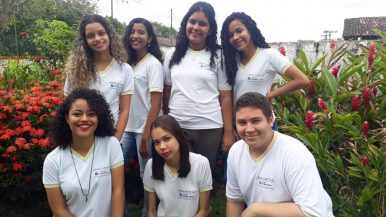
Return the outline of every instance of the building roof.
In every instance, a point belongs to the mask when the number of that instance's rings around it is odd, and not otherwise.
[[[169,38],[158,37],[158,42],[160,47],[175,47],[176,43],[175,39],[172,39],[172,40]]]
[[[374,29],[378,29],[384,32],[386,32],[386,17],[363,17],[361,18],[353,18],[345,19],[344,22],[343,38],[346,40],[353,39],[359,39],[357,38],[370,40],[373,39],[377,39],[381,38],[372,31]]]

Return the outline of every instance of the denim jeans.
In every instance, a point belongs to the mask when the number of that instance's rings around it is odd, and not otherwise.
[[[129,160],[133,158],[136,154],[138,156],[138,160],[140,168],[140,174],[141,178],[143,178],[144,170],[147,162],[150,157],[146,158],[142,158],[140,154],[139,155],[139,150],[141,142],[142,134],[133,132],[125,131],[123,136],[121,140],[122,146],[125,165],[127,164]],[[142,217],[146,217],[147,215],[147,198],[146,191],[144,191],[144,203],[142,211]],[[151,140],[149,137],[148,147],[147,145],[149,156],[151,156]]]

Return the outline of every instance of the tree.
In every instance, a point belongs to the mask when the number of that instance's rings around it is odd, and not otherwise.
[[[69,26],[64,22],[55,20],[51,21],[41,20],[36,20],[35,25],[36,33],[34,34],[33,41],[35,45],[39,55],[43,57],[53,66],[61,66],[65,61],[72,47],[73,40],[77,34],[75,28]]]
[[[154,21],[153,20],[152,24],[156,33],[158,37],[167,38],[171,38],[171,37],[175,39],[177,34],[177,31],[173,28],[171,28],[161,23]]]
[[[29,1],[30,0],[1,0],[0,3],[0,36],[2,35],[7,28],[10,21],[10,19],[15,9]]]
[[[41,19],[48,21],[56,20],[65,22],[68,26],[76,28],[78,25],[82,17],[86,14],[91,14],[96,12],[96,0],[16,0],[1,0],[1,4],[5,2],[23,2],[23,4],[19,3],[16,11],[16,6],[13,8],[15,9],[10,16],[7,24],[8,26],[0,37],[1,37],[0,44],[0,55],[26,55],[24,54],[35,55],[39,52],[35,48],[32,37],[36,31],[34,28],[34,21]],[[19,34],[22,32],[26,32],[26,37],[20,38]],[[0,16],[4,16],[2,12]],[[2,6],[1,10],[4,10]]]

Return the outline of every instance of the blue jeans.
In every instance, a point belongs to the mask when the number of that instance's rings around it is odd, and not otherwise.
[[[142,134],[133,132],[125,131],[121,140],[124,159],[125,166],[127,164],[130,159],[134,158],[135,155],[137,155],[140,168],[140,174],[141,178],[143,178],[144,170],[147,162],[150,157],[147,158],[142,158],[140,154],[139,155],[139,150],[141,142]],[[147,198],[146,191],[144,191],[144,205],[142,211],[142,217],[146,217],[147,215]],[[151,139],[149,138],[148,146],[148,150],[149,156],[151,156]]]

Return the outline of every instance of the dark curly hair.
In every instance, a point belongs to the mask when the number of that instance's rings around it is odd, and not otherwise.
[[[210,66],[213,67],[215,66],[214,58],[219,58],[216,52],[220,47],[217,41],[217,24],[215,18],[215,12],[213,7],[208,3],[199,1],[192,5],[187,13],[183,18],[181,22],[179,31],[176,38],[176,47],[174,52],[172,56],[168,67],[171,69],[173,65],[179,64],[181,60],[185,55],[189,45],[189,40],[186,33],[186,29],[187,23],[191,15],[196,12],[201,11],[205,14],[208,19],[210,27],[209,33],[206,39],[206,49],[210,51],[211,55],[210,60]]]
[[[222,26],[221,35],[221,41],[224,57],[225,65],[225,69],[229,85],[234,85],[236,75],[238,68],[236,61],[236,56],[237,50],[230,44],[229,39],[229,26],[231,22],[237,19],[241,21],[246,27],[249,30],[253,44],[257,47],[262,48],[269,48],[269,45],[267,44],[256,23],[251,17],[243,12],[234,12],[226,18]]]
[[[115,132],[114,125],[114,120],[108,104],[103,96],[99,91],[92,89],[78,88],[71,92],[65,99],[62,105],[60,106],[56,116],[52,122],[50,127],[48,136],[51,142],[63,149],[70,145],[72,141],[72,131],[67,123],[66,118],[73,103],[78,99],[82,99],[86,100],[90,109],[96,113],[98,120],[98,124],[96,129],[94,133],[95,136],[105,137],[106,136],[113,136]]]
[[[135,18],[131,20],[126,29],[123,39],[124,46],[128,54],[128,63],[131,65],[137,61],[137,56],[136,52],[131,45],[130,41],[130,37],[132,29],[135,23],[142,23],[145,27],[148,34],[149,38],[152,38],[151,42],[149,47],[147,47],[148,52],[150,53],[162,63],[163,62],[162,55],[158,42],[158,40],[156,34],[152,25],[149,21],[143,18]]]
[[[176,120],[172,116],[168,115],[164,115],[157,118],[153,123],[151,127],[151,131],[156,128],[161,128],[161,129],[170,133],[174,136],[179,144],[180,158],[180,167],[178,171],[178,178],[185,178],[189,174],[191,166],[189,159],[189,141],[187,137]],[[153,158],[152,167],[152,177],[156,180],[164,180],[164,167],[165,161],[157,152],[153,143],[152,148],[152,160]]]

